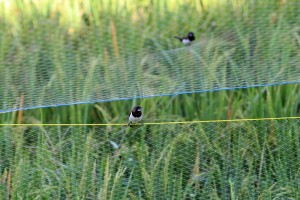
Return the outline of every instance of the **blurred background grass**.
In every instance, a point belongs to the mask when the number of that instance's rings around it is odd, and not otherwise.
[[[120,86],[131,81],[119,79],[110,76],[118,73],[125,78],[131,67],[141,63],[143,53],[177,48],[183,46],[172,36],[182,35],[191,30],[196,33],[197,41],[203,44],[203,61],[207,70],[211,70],[212,88],[214,83],[223,81],[223,73],[218,68],[224,68],[224,65],[234,67],[243,74],[255,74],[256,69],[262,68],[272,76],[284,69],[297,78],[300,58],[299,43],[299,3],[291,1],[195,1],[181,1],[177,0],[163,1],[126,1],[117,3],[117,1],[32,1],[15,0],[15,1],[1,1],[1,45],[0,49],[2,95],[1,102],[2,108],[17,108],[31,101],[38,105],[53,105],[53,102],[74,103],[95,94],[92,98],[96,100],[107,94],[113,96],[120,93],[125,97],[140,96],[139,85],[147,80],[137,78],[132,86],[136,93],[129,93]],[[124,122],[129,109],[136,103],[141,104],[144,108],[147,121],[206,119],[219,119],[285,116],[296,116],[299,112],[298,84],[285,86],[265,87],[251,89],[162,97],[83,105],[66,106],[54,108],[37,109],[16,113],[1,115],[1,123],[10,123],[18,121],[27,122],[34,120],[44,123],[93,123]],[[165,68],[152,66],[151,70],[159,71],[160,75],[158,81],[172,82]],[[260,80],[270,79],[259,75],[249,75]],[[110,79],[117,84],[110,87]],[[134,55],[138,55],[138,64],[134,59]],[[226,57],[226,51],[234,52]],[[277,77],[281,82],[298,80],[282,80]],[[143,77],[152,76],[152,72]],[[186,69],[187,73],[194,73]],[[208,47],[214,44],[215,48]],[[220,45],[225,46],[222,50]]]
[[[152,125],[130,129],[122,127],[50,127],[2,126],[0,132],[0,163],[1,167],[0,184],[0,199],[181,199],[299,199],[299,141],[300,136],[298,120],[263,121],[182,125]],[[130,0],[126,1],[102,0],[77,1],[45,0],[41,1],[15,0],[0,2],[0,63],[2,92],[1,105],[22,107],[25,98],[42,95],[41,103],[51,102],[46,96],[61,91],[66,92],[76,83],[77,92],[85,95],[94,83],[86,74],[93,74],[93,69],[98,67],[96,60],[102,60],[103,75],[110,71],[111,62],[130,62],[133,55],[183,47],[172,36],[185,34],[190,30],[194,31],[200,44],[221,44],[234,52],[230,64],[253,74],[256,67],[265,67],[271,73],[292,67],[299,68],[300,26],[300,5],[298,1],[275,0],[255,1],[221,0],[157,0],[147,1]],[[140,104],[144,109],[144,122],[180,121],[299,116],[299,84],[288,84],[275,86],[158,97],[36,109],[0,114],[1,123],[127,123],[128,112],[133,105]],[[223,55],[218,53],[218,49],[208,49],[203,58],[211,67],[217,66]],[[28,90],[32,93],[22,93],[25,86],[32,89],[39,85],[57,84],[58,89],[53,91]],[[74,72],[72,66],[85,66],[82,73],[69,82],[64,78]],[[51,77],[52,72],[57,74],[55,84]],[[19,92],[19,98],[11,100]],[[85,82],[75,82],[86,78]],[[118,70],[118,66],[114,66],[113,70]],[[217,74],[212,74],[216,81]],[[111,78],[103,76],[103,80]]]

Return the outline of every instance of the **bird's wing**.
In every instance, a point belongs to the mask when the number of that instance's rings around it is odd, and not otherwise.
[[[134,109],[130,110],[130,113],[129,111],[128,116],[130,116],[133,110]]]

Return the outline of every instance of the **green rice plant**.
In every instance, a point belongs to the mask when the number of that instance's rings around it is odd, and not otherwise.
[[[1,33],[2,47],[1,64],[5,89],[1,105],[18,109],[19,97],[23,94],[25,98],[25,106],[32,100],[37,106],[75,103],[73,99],[88,98],[102,100],[106,95],[114,97],[120,95],[126,98],[143,95],[143,91],[160,91],[165,92],[165,85],[170,85],[178,76],[191,81],[191,84],[181,83],[170,87],[167,91],[171,93],[181,89],[191,90],[204,83],[204,79],[210,80],[208,88],[223,87],[230,88],[236,85],[231,85],[233,80],[238,80],[239,74],[247,74],[244,80],[237,84],[242,85],[249,83],[255,79],[258,84],[267,84],[270,80],[285,81],[286,76],[292,75],[297,66],[299,56],[297,42],[298,33],[297,28],[297,7],[293,3],[261,2],[242,3],[238,1],[219,2],[215,1],[202,1],[198,2],[178,1],[137,2],[133,1],[117,4],[113,1],[104,1],[100,3],[96,1],[77,2],[71,1],[62,3],[46,1],[40,2],[11,1],[12,3],[1,3],[4,19]],[[197,39],[200,43],[200,53],[196,46],[188,57],[196,61],[188,65],[184,62],[185,54],[171,55],[158,50],[177,47],[181,44],[169,35],[178,35],[183,29],[187,31],[191,28],[197,33]],[[198,66],[207,70],[209,76],[203,77],[197,68],[191,70],[191,66]],[[135,82],[124,88],[111,85],[113,83],[118,86],[131,82]],[[134,69],[145,77],[132,76]],[[19,11],[19,15],[7,15],[15,10]],[[155,55],[161,57],[160,62],[152,59]],[[121,80],[111,74],[123,74]],[[264,73],[257,73],[256,67],[261,69]],[[155,53],[148,55],[155,50],[163,55]],[[229,68],[234,74],[227,74]],[[144,80],[154,80],[153,83]],[[228,12],[221,12],[224,8]],[[178,18],[171,18],[176,14]],[[167,27],[161,29],[162,24]],[[37,89],[39,94],[36,99]],[[184,12],[188,8],[190,12]],[[172,66],[176,63],[177,67]],[[145,61],[147,65],[145,70]]]
[[[36,127],[28,126],[23,131],[17,127],[1,127],[1,144],[8,153],[1,153],[2,160],[6,160],[6,165],[1,165],[1,197],[10,196],[14,199],[23,198],[37,198],[72,199],[76,198],[125,199],[129,198],[138,199],[197,199],[201,198],[228,199],[292,198],[298,198],[297,186],[299,163],[298,141],[299,137],[298,119],[282,120],[222,122],[164,125],[147,125],[131,128],[122,127],[52,126]],[[7,139],[12,133],[18,133],[18,137]]]
[[[297,3],[281,1],[179,1],[93,1],[30,1],[16,0],[0,2],[0,59],[1,107],[21,108],[31,100],[38,106],[51,104],[52,108],[43,108],[0,114],[0,123],[63,124],[127,123],[129,110],[133,105],[140,104],[144,111],[144,122],[155,122],[234,119],[299,116],[299,84],[266,86],[271,81],[285,82],[287,77],[293,77],[299,62],[299,7]],[[123,126],[0,126],[0,199],[230,199],[299,199],[299,121],[287,120],[197,123],[193,124],[147,125],[130,128]],[[223,86],[231,91],[220,91],[138,98],[145,91],[153,94],[166,91],[172,94],[180,89],[192,89],[205,84],[210,88],[218,89]],[[121,95],[128,100],[61,106],[53,106],[59,104],[73,104],[78,97],[105,100],[104,96],[116,96]],[[184,34],[191,30],[195,31],[198,43],[190,48],[183,48],[172,36]],[[254,82],[265,86],[252,88],[232,90],[235,82],[239,86]],[[191,81],[176,83],[178,77]],[[129,83],[127,88],[115,87],[112,82],[119,86]],[[236,82],[241,74],[245,75],[242,82]],[[143,76],[131,76],[135,71]],[[184,59],[192,60],[188,65]],[[298,82],[297,77],[289,81]],[[207,75],[201,74],[202,68]],[[262,73],[257,73],[259,67]],[[166,89],[165,85],[172,85]]]

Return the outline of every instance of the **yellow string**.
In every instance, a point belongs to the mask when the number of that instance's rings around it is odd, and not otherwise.
[[[202,123],[213,123],[230,122],[234,122],[251,121],[255,121],[272,120],[276,120],[295,119],[300,119],[300,116],[296,117],[282,117],[266,118],[238,119],[218,120],[204,120],[190,121],[170,122],[155,122],[143,123],[146,125],[158,125],[183,124]],[[112,123],[107,123],[109,124],[0,124],[0,126],[127,126],[127,124],[123,123],[116,124]]]

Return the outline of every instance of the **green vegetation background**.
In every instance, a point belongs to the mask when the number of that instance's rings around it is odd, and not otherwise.
[[[5,126],[1,127],[0,142],[0,199],[185,199],[272,199],[276,198],[289,199],[299,199],[299,165],[300,161],[299,140],[299,120],[261,121],[197,124],[187,125],[150,125],[129,129],[125,127],[13,127]],[[41,82],[49,77],[44,72],[50,69],[61,70],[62,59],[68,56],[75,57],[69,67],[76,63],[85,62],[90,64],[96,56],[100,56],[109,63],[125,54],[131,55],[145,51],[155,51],[182,47],[172,36],[193,30],[197,35],[198,41],[219,40],[232,42],[241,53],[236,55],[235,60],[244,59],[265,60],[270,62],[270,66],[288,66],[290,60],[299,61],[300,29],[300,4],[295,1],[227,1],[215,0],[183,1],[177,0],[155,1],[141,1],[135,0],[121,1],[97,0],[83,1],[35,1],[16,0],[1,2],[0,30],[0,59],[3,64],[0,69],[5,74],[7,59],[15,69],[16,76],[21,77],[24,67],[32,69],[32,76],[23,78]],[[140,104],[144,109],[145,122],[177,121],[299,116],[299,84],[288,85],[182,95],[129,100],[83,105],[74,105],[14,112],[0,115],[0,123],[127,123],[127,111],[135,104]],[[34,39],[40,42],[30,50],[23,47]],[[11,99],[4,90],[1,104]],[[67,45],[65,41],[72,41],[73,48],[63,51]],[[257,46],[254,52],[251,46],[255,35]],[[249,62],[249,70],[253,66],[253,62]],[[18,83],[21,86],[24,80],[20,79]],[[213,64],[218,58],[210,59]],[[62,75],[61,84],[65,83]],[[11,81],[8,77],[3,81]],[[22,105],[22,95],[19,100]]]

